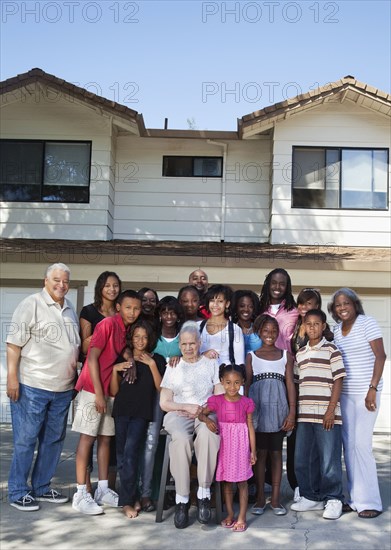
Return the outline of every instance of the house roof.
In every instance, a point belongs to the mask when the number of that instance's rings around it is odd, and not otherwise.
[[[88,257],[88,263],[107,265],[112,263],[128,265],[143,263],[153,265],[161,264],[194,265],[202,263],[206,267],[214,266],[235,267],[247,267],[256,268],[261,266],[274,267],[278,264],[304,269],[313,269],[315,264],[317,270],[356,270],[373,271],[376,265],[376,271],[389,272],[391,264],[391,249],[371,247],[343,247],[292,245],[274,245],[267,243],[167,241],[118,240],[108,241],[93,241],[45,239],[1,238],[0,243],[0,256],[4,262],[22,262],[41,263],[43,258],[50,258],[54,262],[75,263],[85,263]]]
[[[94,107],[101,108],[110,113],[137,125],[140,135],[145,134],[145,127],[142,114],[121,104],[98,95],[91,92],[86,89],[66,81],[48,73],[39,68],[34,68],[27,72],[0,82],[0,95],[8,94],[15,91],[23,88],[27,89],[28,93],[34,93],[34,86],[41,85],[54,89],[62,93],[67,97],[75,98]]]
[[[359,105],[372,110],[380,114],[391,117],[391,95],[369,85],[356,80],[355,77],[348,75],[341,79],[305,93],[275,104],[266,107],[244,116],[238,120],[238,128],[240,137],[245,138],[269,130],[279,121],[325,103],[338,100],[341,101],[349,100]]]
[[[361,82],[349,75],[337,81],[277,103],[243,116],[238,122],[237,132],[163,129],[146,129],[143,116],[136,111],[114,101],[105,98],[48,73],[39,68],[34,68],[27,72],[0,82],[0,95],[10,93],[23,88],[27,89],[28,93],[34,93],[34,85],[44,85],[76,98],[97,108],[101,108],[126,121],[136,125],[140,136],[149,137],[204,139],[222,139],[231,140],[247,138],[270,130],[279,121],[328,102],[348,100],[387,117],[391,117],[391,95],[367,84]]]

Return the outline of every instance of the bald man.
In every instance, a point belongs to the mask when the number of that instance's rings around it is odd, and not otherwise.
[[[198,269],[189,274],[189,284],[196,287],[200,294],[201,298],[205,295],[208,289],[208,277],[206,273],[202,270]]]
[[[198,290],[200,297],[199,316],[205,319],[209,318],[210,314],[207,309],[206,305],[204,301],[205,296],[208,290],[208,276],[204,271],[200,269],[195,269],[189,276],[189,284],[193,286]]]

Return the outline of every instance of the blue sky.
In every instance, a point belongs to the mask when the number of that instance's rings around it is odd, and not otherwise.
[[[3,0],[1,4],[1,80],[37,67],[125,105],[142,113],[147,127],[161,129],[167,116],[170,128],[188,128],[187,119],[192,119],[198,129],[221,130],[236,130],[236,118],[268,105],[336,80],[348,74],[385,91],[390,91],[390,1],[307,1],[267,0],[258,2],[176,1],[138,1],[132,2],[117,0],[11,1]]]

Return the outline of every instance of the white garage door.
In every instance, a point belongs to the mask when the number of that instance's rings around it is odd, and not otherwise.
[[[1,308],[0,315],[1,331],[0,354],[0,422],[9,422],[11,421],[9,400],[6,395],[6,379],[7,375],[6,362],[6,346],[5,342],[7,333],[12,317],[12,315],[18,304],[29,295],[40,291],[43,287],[32,288],[4,287],[0,289],[0,300]],[[70,290],[66,296],[75,306],[77,295],[77,290]]]
[[[361,295],[361,297],[365,313],[373,317],[378,323],[382,331],[387,359],[384,370],[383,378],[384,384],[382,392],[381,405],[375,428],[378,431],[391,431],[391,374],[390,370],[391,358],[391,298],[388,296],[375,296]]]

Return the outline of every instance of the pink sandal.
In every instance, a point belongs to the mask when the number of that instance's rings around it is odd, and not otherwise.
[[[236,522],[236,520],[235,519],[229,520],[227,518],[221,522],[221,526],[224,528],[228,528],[229,529],[233,528]]]
[[[232,527],[232,531],[235,532],[242,532],[246,531],[248,527],[246,522],[235,522],[233,526]]]

